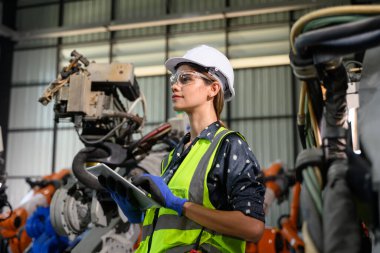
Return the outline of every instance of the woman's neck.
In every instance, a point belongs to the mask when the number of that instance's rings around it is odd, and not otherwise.
[[[200,110],[196,112],[190,113],[188,113],[189,120],[191,129],[190,132],[191,136],[190,137],[190,142],[196,137],[208,126],[214,122],[217,121],[217,117],[214,109],[212,107],[212,110]]]

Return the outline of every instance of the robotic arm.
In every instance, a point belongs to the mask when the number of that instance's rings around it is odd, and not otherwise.
[[[39,100],[45,106],[54,98],[55,102],[54,106],[55,118],[57,122],[69,119],[73,123],[80,139],[86,147],[75,156],[73,163],[73,171],[75,176],[87,187],[98,190],[102,189],[96,179],[85,170],[86,162],[104,162],[111,166],[123,166],[132,156],[129,146],[134,145],[133,134],[140,133],[144,123],[145,116],[141,116],[131,113],[137,103],[141,102],[144,115],[145,115],[145,100],[134,75],[134,68],[132,64],[116,63],[105,64],[91,63],[82,55],[74,50],[71,54],[72,58],[68,66],[64,67],[56,79],[47,88]],[[83,63],[86,68],[82,68]]]
[[[87,171],[86,167],[101,162],[116,170],[120,175],[127,177],[135,173],[147,172],[155,174],[160,172],[160,161],[176,141],[171,130],[175,128],[173,124],[165,123],[144,136],[141,135],[145,120],[145,98],[140,90],[134,74],[132,64],[113,63],[105,64],[90,63],[85,57],[74,50],[69,66],[63,68],[57,79],[51,83],[39,100],[44,106],[54,99],[55,120],[59,122],[68,120],[73,123],[79,138],[86,146],[76,154],[73,160],[72,169],[76,178],[71,178],[64,186],[57,190],[52,200],[50,211],[50,218],[55,231],[60,235],[69,237],[72,242],[71,248],[73,252],[91,251],[90,247],[101,249],[105,252],[114,246],[129,252],[139,233],[140,228],[125,222],[119,215],[117,207],[95,177]],[[138,103],[142,104],[143,116],[133,113],[134,109]],[[102,240],[108,242],[100,245]],[[140,134],[141,138],[137,138],[136,134]],[[122,241],[115,238],[124,238]]]
[[[292,198],[290,212],[278,218],[278,227],[267,227],[264,232],[263,236],[257,244],[247,242],[246,253],[271,253],[278,252],[287,253],[291,252],[304,253],[304,243],[298,234],[298,221],[300,201],[300,183],[296,181],[295,173],[287,170],[281,162],[274,162],[267,168],[262,170],[260,176],[266,187],[266,194],[265,192],[264,206],[266,215],[274,201],[282,202],[288,196],[290,188],[292,188]]]
[[[264,204],[265,213],[267,213],[269,208],[276,198],[280,203],[284,198],[284,197],[288,195],[289,189],[291,187],[295,184],[295,176],[290,173],[286,171],[282,163],[276,162],[271,164],[268,168],[264,169],[261,176],[265,182],[266,190]]]

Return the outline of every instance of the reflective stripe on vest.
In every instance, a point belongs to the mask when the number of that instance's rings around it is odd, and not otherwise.
[[[155,229],[155,231],[163,229],[172,229],[187,230],[198,229],[202,226],[190,220],[183,216],[173,215],[169,214],[165,214],[160,216],[160,218],[157,222]],[[144,225],[143,228],[143,233],[142,240],[143,240],[149,235],[152,233],[153,225],[151,224],[149,225]]]
[[[223,130],[219,133],[215,133],[218,135],[214,137],[210,146],[205,153],[198,164],[194,174],[193,175],[190,185],[189,192],[190,196],[189,197],[189,201],[201,204],[203,204],[204,184],[205,179],[206,175],[206,170],[210,161],[213,152],[215,152],[218,145],[220,141],[227,133],[232,132],[227,130]]]
[[[233,132],[221,127],[215,135],[212,141],[202,139],[198,140],[183,161],[178,169],[179,173],[175,173],[168,185],[174,194],[182,198],[186,197],[192,202],[197,203],[211,209],[215,209],[210,200],[207,185],[207,177],[208,173],[212,167],[215,157],[217,151],[223,138]],[[146,252],[149,239],[153,233],[151,249],[151,252],[185,252],[191,250],[197,238],[201,231],[202,226],[185,217],[179,217],[175,211],[164,208],[160,208],[157,222],[153,231],[153,227],[152,223],[155,209],[151,209],[147,210],[143,225],[143,236],[141,244],[137,252]],[[242,240],[218,234],[207,229],[203,230],[200,243],[205,252],[244,252],[245,244]],[[172,159],[172,151],[168,157],[162,161],[162,172],[166,170]]]
[[[194,249],[193,246],[195,245],[186,245],[184,246],[180,246],[170,249],[167,250],[166,253],[179,253],[190,252],[190,250]],[[205,243],[201,245],[198,250],[202,252],[213,253],[220,253],[220,250],[212,245],[207,243]]]

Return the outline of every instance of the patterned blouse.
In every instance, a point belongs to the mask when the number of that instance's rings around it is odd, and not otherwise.
[[[238,210],[249,216],[265,222],[265,218],[263,206],[264,201],[265,187],[260,181],[257,176],[260,170],[260,167],[251,149],[245,141],[237,134],[234,133],[227,136],[223,141],[218,152],[215,157],[216,161],[208,176],[207,181],[211,203],[219,210]],[[184,151],[185,144],[190,141],[190,133],[187,133],[176,147],[174,151],[172,161],[166,171],[162,176],[165,182],[168,183],[181,163],[190,151],[193,145],[200,139],[207,139],[211,141],[221,124],[217,121],[205,128]],[[176,162],[179,158],[181,160]]]

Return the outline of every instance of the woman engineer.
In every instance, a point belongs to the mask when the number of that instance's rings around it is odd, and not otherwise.
[[[190,132],[185,135],[179,143],[161,163],[162,171],[161,177],[144,174],[133,179],[133,183],[149,192],[154,199],[161,204],[162,208],[152,208],[142,212],[133,205],[133,197],[120,191],[113,191],[108,179],[108,188],[112,197],[132,223],[142,223],[143,234],[141,243],[136,252],[227,252],[236,253],[245,251],[245,241],[257,242],[262,236],[264,229],[264,212],[263,207],[265,187],[257,178],[260,168],[254,154],[242,135],[224,127],[220,117],[225,101],[229,101],[235,96],[233,67],[227,57],[215,48],[202,45],[189,50],[183,57],[172,58],[166,61],[165,66],[172,74],[170,80],[174,110],[184,112],[189,116]]]

